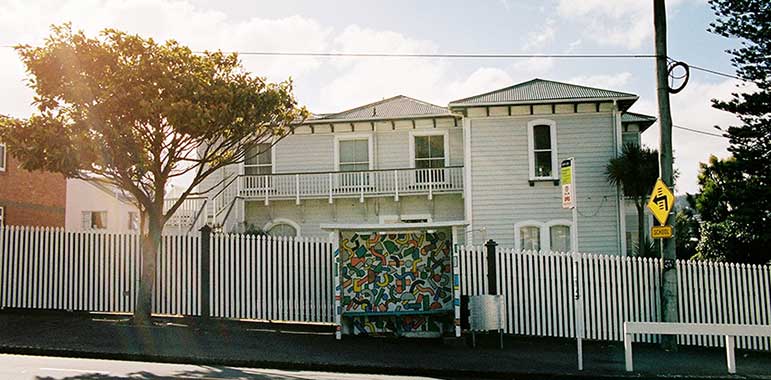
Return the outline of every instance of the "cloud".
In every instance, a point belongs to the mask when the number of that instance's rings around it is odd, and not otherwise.
[[[560,0],[557,6],[557,12],[563,19],[572,21],[580,25],[584,36],[589,40],[594,41],[599,45],[623,47],[627,49],[638,49],[646,45],[652,45],[653,27],[652,2],[640,0],[615,0],[611,1],[603,0]],[[688,0],[669,0],[667,4],[668,11]]]
[[[732,93],[741,90],[736,88],[738,82],[734,80],[728,80],[718,83],[708,83],[691,81],[681,93],[670,96],[673,124],[685,127],[713,133],[720,133],[712,127],[716,125],[723,127],[731,125],[737,125],[738,121],[734,115],[711,107],[711,100],[716,98],[721,99],[728,99]],[[698,190],[697,177],[700,162],[707,162],[710,155],[714,154],[720,157],[728,156],[728,139],[704,135],[679,129],[673,127],[673,146],[675,161],[675,167],[680,171],[680,178],[677,185],[677,193],[693,193]],[[659,142],[659,127],[655,123],[643,136],[643,142],[647,145],[658,148]],[[639,102],[634,108],[638,111],[658,116],[657,105],[654,99]]]
[[[537,31],[530,32],[527,34],[527,38],[523,46],[523,50],[534,50],[543,49],[544,45],[547,45],[554,41],[557,31],[556,23],[554,19],[549,18],[543,23],[543,27]]]
[[[296,16],[274,19],[250,18],[239,21],[230,20],[224,12],[200,8],[186,1],[116,0],[52,1],[46,0],[37,2],[10,2],[0,7],[0,44],[15,44],[20,43],[41,44],[49,32],[49,25],[71,21],[74,29],[82,29],[89,35],[94,36],[102,29],[110,27],[162,41],[173,38],[195,50],[254,51],[324,51],[329,49],[331,29],[310,18]],[[28,113],[32,94],[20,80],[25,77],[24,69],[15,53],[9,49],[3,49],[0,53],[0,62],[3,68],[0,78],[3,91],[0,95],[1,113],[19,114]],[[245,69],[274,81],[286,80],[289,76],[297,78],[317,69],[323,61],[314,58],[241,56]]]

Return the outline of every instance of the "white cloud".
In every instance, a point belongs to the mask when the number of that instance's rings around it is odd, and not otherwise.
[[[39,45],[49,33],[49,25],[71,21],[74,29],[83,29],[91,37],[103,29],[109,27],[135,33],[161,41],[173,38],[195,50],[254,51],[323,51],[329,49],[329,40],[332,30],[309,18],[294,16],[276,19],[249,18],[242,21],[234,21],[222,12],[199,8],[186,1],[124,0],[106,0],[62,1],[45,0],[37,2],[10,2],[0,7],[0,44],[30,43]],[[25,73],[15,53],[9,49],[3,49],[0,53],[0,62],[3,68],[0,78],[3,91],[0,95],[1,113],[24,114],[29,112],[27,105],[31,100],[31,93],[22,83]],[[318,68],[321,63],[320,59],[289,57],[264,57],[242,56],[245,69],[274,81],[281,81],[291,76],[296,78]]]
[[[736,83],[733,79],[715,84],[691,81],[681,93],[670,96],[673,124],[712,133],[721,133],[712,127],[716,125],[723,127],[737,124],[737,120],[734,115],[715,109],[711,107],[711,99],[728,99],[732,92],[737,92]],[[675,161],[675,167],[680,171],[680,178],[677,185],[677,193],[693,193],[698,190],[697,177],[700,162],[707,162],[710,155],[725,157],[729,155],[727,151],[728,139],[704,135],[679,129],[673,127],[673,146]],[[643,136],[643,142],[652,147],[658,148],[659,140],[658,124],[654,124]],[[634,109],[653,115],[658,115],[655,99],[638,102]]]
[[[607,74],[589,75],[577,76],[566,81],[569,83],[605,89],[621,91],[626,87],[632,77],[631,72],[622,72],[615,74]]]
[[[450,101],[476,95],[512,85],[514,82],[508,72],[497,68],[480,68],[475,71],[464,80],[449,83],[446,93],[450,97],[443,103],[445,104]]]
[[[611,1],[603,0],[560,0],[557,7],[558,14],[564,19],[576,22],[582,26],[584,36],[599,45],[610,46],[618,46],[630,49],[637,49],[652,41],[653,29],[652,2],[645,0],[615,0]],[[687,0],[669,0],[667,4],[668,11]]]
[[[549,44],[554,41],[557,31],[557,27],[554,19],[548,18],[543,24],[542,28],[539,30],[530,32],[527,34],[527,38],[523,46],[523,50],[534,50],[543,49],[544,46]]]

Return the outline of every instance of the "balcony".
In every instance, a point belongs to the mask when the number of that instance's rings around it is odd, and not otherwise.
[[[242,198],[248,200],[262,200],[267,204],[272,200],[294,200],[299,204],[302,199],[327,199],[331,204],[335,198],[358,198],[362,203],[366,197],[393,197],[396,202],[401,196],[412,195],[425,195],[431,200],[435,194],[463,193],[463,166],[448,167],[424,169],[394,169],[344,172],[286,173],[267,175],[241,175],[236,180],[236,192]]]

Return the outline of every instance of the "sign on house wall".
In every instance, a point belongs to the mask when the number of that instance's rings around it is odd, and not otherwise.
[[[561,162],[560,167],[560,180],[562,192],[562,208],[571,208],[575,207],[574,191],[573,190],[573,159],[566,159]]]

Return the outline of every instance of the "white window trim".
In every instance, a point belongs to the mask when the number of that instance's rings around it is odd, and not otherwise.
[[[275,174],[276,173],[275,169],[276,161],[275,159],[276,155],[275,156],[276,143],[272,142],[271,143],[270,151],[271,157],[271,174]],[[247,166],[245,162],[247,160],[244,158],[240,165],[240,173],[241,175],[245,175],[245,169]],[[262,165],[248,165],[251,166],[258,167]]]
[[[105,215],[104,221],[105,223],[105,228],[99,229],[101,228],[93,228],[93,226],[90,222],[90,220],[89,221],[89,227],[86,229],[89,231],[106,231],[110,228],[109,223],[109,215],[108,210],[84,210],[80,213],[82,218],[83,213],[89,213],[89,219],[93,219],[93,214],[96,213],[104,213]],[[81,222],[82,224],[82,219]]]
[[[514,228],[514,245],[516,251],[521,251],[522,249],[520,241],[521,236],[520,229],[522,227],[539,227],[540,243],[540,252],[551,252],[550,229],[553,226],[566,226],[570,228],[571,244],[571,250],[574,248],[577,237],[571,220],[563,219],[555,219],[547,222],[543,222],[531,220],[524,221],[515,223]]]
[[[544,224],[544,231],[542,231],[542,242],[545,234],[546,237],[546,247],[549,249],[546,251],[551,251],[551,237],[550,228],[554,226],[567,226],[570,230],[570,252],[575,251],[574,247],[576,242],[575,229],[573,228],[573,224],[571,220],[563,219],[559,219],[555,220],[552,220]]]
[[[3,147],[2,152],[2,164],[0,167],[0,172],[4,172],[6,171],[7,163],[7,145],[3,143],[0,143],[0,147],[1,145]]]
[[[444,155],[445,167],[450,166],[450,159],[449,136],[449,131],[445,129],[440,130],[420,131],[415,131],[411,130],[409,133],[409,152],[411,168],[416,168],[415,151],[415,137],[422,136],[443,136],[444,144]]]
[[[267,223],[263,226],[263,230],[266,234],[273,227],[277,225],[283,224],[287,224],[295,228],[296,232],[296,237],[301,237],[301,228],[299,224],[289,219],[283,218],[276,218]]]
[[[528,220],[524,221],[515,223],[514,228],[514,245],[516,251],[521,251],[522,249],[520,241],[521,239],[521,234],[520,229],[523,227],[539,227],[540,244],[539,251],[544,251],[544,238],[543,240],[544,223],[538,221]]]
[[[353,134],[340,135],[336,135],[334,141],[334,167],[336,172],[340,172],[340,154],[339,150],[341,141],[345,141],[367,139],[368,143],[368,158],[369,170],[374,170],[374,160],[373,133],[351,133]]]
[[[558,178],[558,161],[557,138],[556,123],[554,120],[546,119],[537,119],[528,122],[527,127],[528,149],[529,171],[529,178],[531,181],[546,180],[554,180]],[[551,150],[552,152],[552,175],[545,177],[539,177],[535,175],[534,135],[533,130],[536,125],[546,125],[550,127]]]
[[[4,206],[0,206],[0,227],[4,227],[5,225],[5,218],[6,218],[5,214],[5,210]]]

